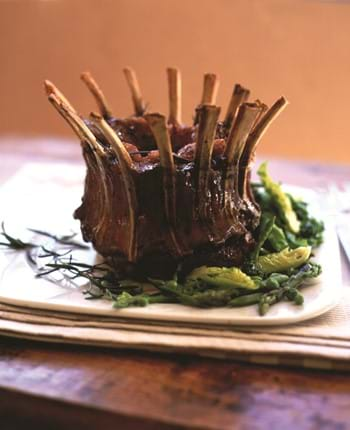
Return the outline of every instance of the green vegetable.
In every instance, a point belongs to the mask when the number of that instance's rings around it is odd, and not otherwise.
[[[312,262],[308,262],[308,263],[304,265],[300,268],[299,269],[295,269],[292,272],[286,285],[290,287],[296,288],[300,286],[306,279],[318,277],[322,272],[322,269],[320,265]]]
[[[283,296],[283,294],[282,290],[278,290],[276,291],[270,292],[262,296],[259,302],[259,313],[261,316],[265,315],[268,311],[270,307],[270,306],[282,300]]]
[[[287,248],[282,251],[258,257],[257,265],[260,270],[265,273],[280,272],[284,272],[289,269],[298,267],[305,263],[309,258],[311,254],[311,247],[300,247],[295,249],[291,249]]]
[[[288,248],[289,245],[285,235],[283,229],[274,224],[267,238],[269,243],[275,251],[279,252],[286,248]]]
[[[300,236],[294,234],[288,231],[285,231],[285,236],[288,242],[290,248],[296,248],[311,245],[308,240]]]
[[[262,297],[263,293],[256,293],[252,294],[249,294],[232,299],[228,304],[229,307],[242,307],[251,305],[259,303]]]
[[[237,296],[237,288],[234,286],[230,288],[226,287],[221,289],[207,289],[202,291],[194,292],[191,294],[187,292],[181,285],[174,285],[168,282],[162,282],[164,284],[158,283],[157,288],[163,293],[171,297],[180,303],[188,306],[199,307],[211,307],[226,306],[227,304],[232,298]]]
[[[209,290],[193,294],[192,296],[187,296],[183,295],[177,296],[180,302],[186,305],[197,307],[215,307],[226,306],[231,299],[237,295],[236,290],[223,289],[221,290]]]
[[[262,247],[266,241],[270,234],[273,228],[275,221],[275,217],[271,214],[267,213],[263,213],[261,217],[259,226],[258,235],[257,245],[256,246],[250,257],[250,259],[255,263],[258,258]]]
[[[282,189],[281,185],[274,182],[270,176],[267,171],[267,163],[263,163],[258,170],[261,181],[265,188],[268,194],[270,194],[272,201],[286,225],[289,230],[294,233],[298,233],[300,229],[300,223],[294,210],[293,211],[292,203],[289,197]]]
[[[187,276],[186,281],[189,282],[197,281],[201,281],[213,287],[229,288],[233,287],[237,288],[250,289],[255,289],[258,287],[251,278],[239,269],[235,267],[228,268],[224,267],[212,267],[202,266],[195,269]]]
[[[298,289],[306,279],[319,276],[321,272],[321,266],[314,263],[308,263],[297,269],[293,269],[294,273],[289,277],[287,281],[283,283],[282,287],[272,290],[267,293],[263,294],[259,302],[259,312],[262,316],[266,314],[270,307],[270,306],[283,300],[288,300],[294,302],[295,305],[302,305],[304,302],[304,298]]]
[[[311,217],[307,209],[307,204],[304,202],[293,197],[294,196],[289,195],[293,208],[301,222],[300,233],[300,238],[290,238],[293,240],[299,240],[302,238],[310,245],[314,247],[319,246],[323,241],[324,223]]]
[[[285,274],[277,273],[271,273],[266,279],[260,280],[259,285],[260,289],[264,289],[265,290],[280,288],[283,284],[289,280],[289,276]]]
[[[132,306],[143,307],[153,303],[168,303],[172,301],[168,297],[161,294],[156,294],[150,295],[146,294],[132,295],[126,292],[123,292],[114,299],[113,304],[113,308],[126,308]]]

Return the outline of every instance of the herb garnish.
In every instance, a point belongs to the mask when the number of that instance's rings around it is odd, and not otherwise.
[[[25,242],[19,239],[14,238],[8,234],[5,230],[4,222],[2,222],[1,227],[2,230],[0,234],[2,236],[8,241],[6,242],[0,242],[0,246],[3,246],[9,249],[11,249],[16,250],[16,251],[29,249],[36,246],[35,244],[27,242]]]

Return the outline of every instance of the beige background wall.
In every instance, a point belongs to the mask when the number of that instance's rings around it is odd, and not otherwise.
[[[235,81],[251,88],[253,97],[257,97],[270,104],[283,93],[290,101],[290,105],[265,137],[260,149],[260,153],[292,157],[350,162],[350,2],[300,0],[88,0],[0,1],[0,134],[71,135],[70,131],[48,104],[42,92],[42,79],[48,78],[55,82],[76,106],[85,114],[96,107],[79,78],[80,72],[89,69],[95,76],[109,97],[117,115],[125,115],[131,113],[131,103],[121,70],[124,65],[131,65],[137,70],[145,97],[154,110],[167,110],[165,67],[172,64],[180,67],[183,73],[185,119],[190,119],[195,105],[199,100],[203,73],[208,71],[217,72],[220,78],[219,102],[225,109]]]

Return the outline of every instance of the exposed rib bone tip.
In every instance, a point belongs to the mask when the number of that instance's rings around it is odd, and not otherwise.
[[[89,71],[85,71],[83,72],[82,72],[80,76],[82,80],[86,80],[84,79],[91,77],[91,72]]]
[[[48,96],[54,92],[54,86],[51,81],[47,80],[44,80],[44,89],[46,93]]]
[[[181,79],[181,75],[179,69],[174,67],[169,67],[166,69],[167,75],[168,84],[169,102],[169,114],[168,123],[175,125],[180,125],[182,121],[182,94],[181,85],[182,87]]]
[[[148,123],[149,122],[153,122],[151,123],[157,122],[162,119],[165,119],[165,115],[162,114],[158,112],[152,112],[154,113],[145,114],[144,116]]]
[[[112,111],[103,92],[90,72],[86,71],[81,74],[81,80],[84,82],[94,98],[101,113],[105,118],[110,118],[112,115]]]
[[[225,117],[224,122],[228,130],[231,128],[236,118],[238,111],[240,105],[248,100],[250,93],[248,89],[244,87],[240,84],[235,84],[233,91]]]
[[[123,69],[123,70],[127,83],[131,93],[134,110],[136,116],[141,116],[145,113],[146,109],[146,105],[142,96],[138,80],[135,71],[131,67],[127,67]]]
[[[47,96],[54,95],[55,95],[60,104],[64,104],[66,107],[68,109],[75,113],[77,112],[68,100],[61,92],[51,81],[45,79],[44,84],[44,88],[47,95]]]
[[[96,120],[100,120],[103,119],[102,115],[96,112],[91,112],[90,115],[91,118]]]
[[[126,67],[124,67],[123,70],[124,74],[135,74],[135,72],[133,68],[128,66]]]
[[[204,75],[203,90],[201,103],[204,104],[215,104],[216,102],[217,95],[219,83],[219,81],[216,74],[212,73],[207,73]]]

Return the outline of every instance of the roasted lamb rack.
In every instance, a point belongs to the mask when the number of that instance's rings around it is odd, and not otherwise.
[[[236,84],[223,122],[219,120],[220,108],[215,104],[219,79],[213,74],[205,74],[201,101],[195,112],[193,125],[183,125],[181,117],[181,76],[177,68],[167,68],[169,92],[169,116],[148,112],[134,71],[127,67],[124,72],[133,99],[134,115],[124,119],[114,117],[108,102],[90,73],[84,73],[81,77],[96,101],[100,113],[91,113],[89,119],[83,119],[59,90],[49,81],[44,82],[48,99],[69,124],[80,140],[87,169],[82,205],[76,210],[74,216],[80,220],[84,240],[92,243],[95,249],[119,272],[141,276],[171,277],[178,267],[183,274],[200,265],[239,266],[255,244],[256,229],[260,218],[260,209],[253,196],[250,184],[251,169],[256,147],[267,129],[288,102],[283,96],[269,108],[259,101],[247,102],[250,91]]]

